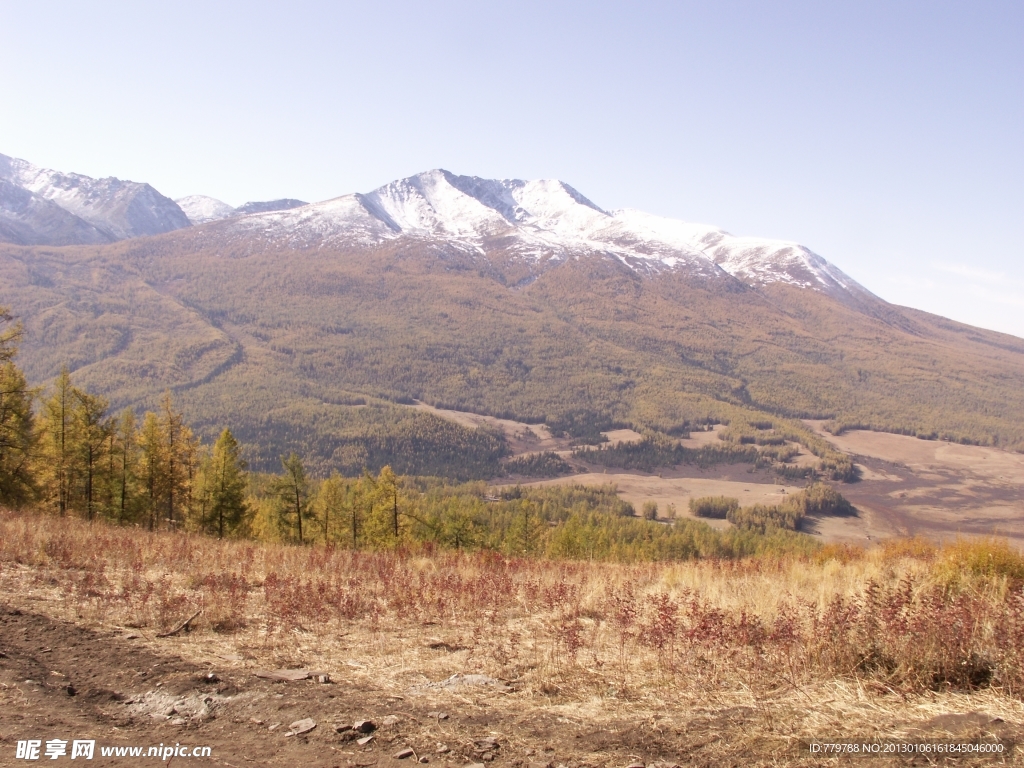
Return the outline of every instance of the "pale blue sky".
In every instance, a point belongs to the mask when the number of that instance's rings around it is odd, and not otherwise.
[[[433,167],[484,177],[561,178],[605,208],[632,207],[658,214],[719,225],[734,233],[798,239],[885,299],[1024,337],[1024,2],[793,2],[385,3],[301,2],[47,3],[0,0],[0,152],[62,170],[148,181],[170,197],[205,193],[233,203],[287,196],[313,201],[360,191]]]

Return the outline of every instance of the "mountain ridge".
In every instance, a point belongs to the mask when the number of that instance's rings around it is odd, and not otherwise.
[[[631,209],[606,211],[565,182],[557,180],[487,179],[436,169],[387,183],[368,193],[354,193],[311,204],[293,198],[250,203],[234,208],[209,196],[195,195],[172,201],[147,184],[52,171],[0,154],[0,239],[23,245],[54,245],[99,244],[230,220],[246,236],[256,232],[299,246],[348,242],[360,246],[377,245],[396,237],[438,240],[485,255],[488,249],[501,249],[529,265],[530,277],[569,258],[596,255],[618,259],[636,272],[653,275],[666,270],[684,269],[697,277],[714,279],[724,272],[751,285],[782,281],[856,300],[871,294],[836,267],[799,243],[752,237],[736,237],[716,227],[655,216]]]
[[[21,359],[32,383],[43,384],[67,363],[77,383],[110,398],[116,406],[150,407],[170,388],[202,435],[213,436],[225,425],[258,451],[252,465],[272,469],[283,452],[299,450],[320,473],[340,466],[351,472],[384,441],[396,451],[412,450],[407,425],[420,417],[399,414],[394,404],[419,400],[427,404],[591,433],[603,424],[624,423],[669,435],[706,423],[728,423],[735,440],[766,422],[813,442],[801,418],[831,419],[835,429],[854,426],[1024,449],[1024,405],[1019,402],[1019,381],[1024,379],[1024,341],[885,303],[808,249],[793,243],[732,236],[718,229],[628,211],[605,211],[562,182],[494,181],[433,171],[364,192],[281,211],[238,216],[143,238],[68,247],[0,245],[0,285],[26,330]]]
[[[20,224],[22,229],[31,228],[32,234],[21,239],[33,240],[35,244],[65,245],[115,241],[141,236],[159,234],[190,226],[188,218],[175,202],[162,195],[149,184],[122,180],[112,177],[98,179],[75,173],[64,173],[36,166],[26,161],[0,154],[0,179],[8,191],[0,200],[0,217],[8,222],[8,230]],[[49,238],[47,231],[39,226],[40,217],[30,210],[33,202],[37,208],[48,203],[57,206],[68,214],[60,222],[59,233]],[[21,198],[17,199],[13,189],[21,190]]]

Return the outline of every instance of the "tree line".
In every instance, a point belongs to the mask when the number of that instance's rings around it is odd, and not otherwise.
[[[130,408],[110,415],[108,400],[75,386],[66,367],[47,388],[31,389],[14,361],[21,330],[6,311],[0,311],[0,505],[32,505],[59,516],[73,516],[154,530],[196,531],[216,536],[367,549],[426,546],[460,549],[489,549],[507,554],[632,561],[700,557],[737,557],[765,551],[809,551],[814,542],[776,527],[756,533],[738,528],[720,532],[694,520],[679,519],[668,525],[637,517],[631,505],[618,498],[616,487],[557,486],[542,488],[511,487],[497,492],[482,482],[453,484],[445,479],[396,475],[390,466],[348,478],[334,472],[325,478],[310,477],[300,456],[293,452],[281,458],[281,471],[276,474],[249,472],[238,439],[226,428],[212,445],[203,445],[167,392],[156,409],[139,414]],[[553,464],[560,457],[541,453],[525,463]]]

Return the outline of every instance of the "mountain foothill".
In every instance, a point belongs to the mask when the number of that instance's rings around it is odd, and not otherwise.
[[[562,181],[487,180],[431,170],[373,190],[312,204],[286,199],[235,207],[201,195],[173,201],[146,184],[54,172],[0,154],[0,300],[25,326],[18,360],[31,383],[45,386],[66,364],[76,385],[109,398],[112,407],[152,408],[169,389],[198,433],[210,439],[228,425],[246,448],[252,467],[274,469],[285,452],[297,451],[317,474],[393,465],[399,473],[491,478],[506,452],[501,433],[470,429],[406,406],[416,400],[439,407],[536,423],[585,441],[618,424],[661,439],[712,424],[728,425],[722,434],[739,444],[768,429],[827,454],[803,419],[825,419],[831,432],[862,428],[1024,450],[1024,340],[884,302],[814,252],[796,243],[748,237],[631,210],[606,211]]]

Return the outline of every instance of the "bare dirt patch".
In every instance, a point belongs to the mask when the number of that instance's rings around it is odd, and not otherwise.
[[[504,434],[514,455],[522,455],[547,451],[564,452],[571,449],[571,438],[555,438],[546,424],[534,424],[447,409],[440,409],[421,402],[410,407],[454,422],[474,430],[484,425],[501,430]]]
[[[751,473],[751,479],[740,481],[732,478],[726,473],[719,477],[702,477],[677,469],[657,475],[609,469],[605,471],[594,471],[567,477],[524,483],[523,486],[544,486],[562,484],[599,485],[614,483],[620,497],[629,502],[639,511],[644,503],[653,501],[658,504],[659,518],[670,518],[669,509],[674,508],[676,517],[691,517],[689,510],[689,499],[709,496],[726,496],[738,498],[743,507],[758,503],[777,504],[784,500],[786,494],[798,492],[800,488],[794,485],[779,485],[767,482]],[[729,525],[725,520],[706,520],[709,524],[721,528]],[[747,466],[742,466],[741,472],[746,472]]]
[[[922,535],[940,539],[950,539],[960,535],[1001,536],[1024,547],[1024,456],[988,447],[962,445],[907,436],[865,431],[851,431],[837,437],[823,431],[821,422],[806,422],[839,449],[854,457],[861,471],[861,481],[842,486],[842,492],[872,523],[869,533],[874,536],[899,535]]]

